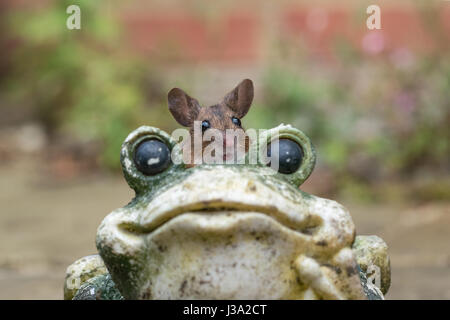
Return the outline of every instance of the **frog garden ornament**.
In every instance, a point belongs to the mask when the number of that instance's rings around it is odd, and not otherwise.
[[[301,131],[288,125],[281,125],[266,131],[250,143],[250,152],[258,152],[274,141],[270,138],[277,135],[280,146],[296,147],[300,152],[293,156],[299,165],[290,166],[280,157],[280,171],[275,173],[267,164],[201,165],[190,168],[170,160],[168,152],[176,153],[176,142],[169,134],[157,128],[144,126],[134,131],[126,138],[121,151],[121,162],[125,178],[137,195],[129,204],[110,213],[98,228],[96,242],[99,254],[82,258],[68,267],[64,290],[64,299],[382,299],[390,284],[390,269],[386,243],[376,236],[356,236],[355,227],[347,210],[337,202],[317,197],[301,191],[299,187],[312,172],[315,162],[315,154],[311,142]]]

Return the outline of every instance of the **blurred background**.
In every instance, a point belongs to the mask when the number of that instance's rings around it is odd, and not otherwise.
[[[4,0],[0,5],[0,299],[61,299],[66,266],[79,258],[95,252],[95,230],[107,213],[126,204],[134,196],[120,173],[119,152],[121,144],[129,132],[141,125],[155,126],[170,132],[179,126],[168,112],[166,97],[171,87],[180,87],[206,105],[214,104],[245,77],[255,82],[255,102],[243,122],[245,128],[270,128],[284,122],[299,128],[311,138],[318,152],[318,162],[312,177],[300,188],[318,196],[336,199],[350,210],[359,234],[378,234],[389,244],[392,270],[392,283],[387,299],[450,299],[450,163],[449,159],[450,95],[450,1],[423,1],[292,1],[230,0],[225,2],[160,0],[100,1]],[[81,30],[68,30],[66,7],[75,3],[81,7]],[[368,30],[366,9],[372,3],[381,7],[381,30]]]

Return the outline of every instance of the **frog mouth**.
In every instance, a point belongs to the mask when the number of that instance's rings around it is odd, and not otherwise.
[[[120,225],[120,228],[125,231],[140,235],[144,235],[152,233],[175,218],[185,214],[198,214],[205,215],[225,212],[230,215],[237,214],[244,214],[250,212],[262,214],[271,218],[277,222],[294,231],[305,235],[310,236],[314,234],[322,224],[322,220],[317,216],[313,215],[309,215],[304,219],[295,219],[290,215],[283,212],[275,205],[262,205],[248,204],[240,202],[226,201],[222,199],[211,199],[180,206],[158,214],[154,212],[150,214],[151,218],[147,223],[139,224],[125,222]]]
[[[314,235],[323,225],[325,221],[317,214],[315,208],[310,207],[309,203],[298,190],[290,189],[288,185],[284,184],[279,188],[275,182],[270,183],[268,178],[262,180],[250,174],[244,175],[240,172],[231,168],[219,167],[208,170],[198,170],[182,181],[154,196],[152,200],[138,211],[132,210],[138,217],[130,221],[120,223],[120,229],[138,235],[150,234],[175,218],[187,213],[205,216],[220,212],[231,215],[244,214],[250,212],[259,213],[298,233],[308,236]],[[219,220],[215,221],[220,224]]]

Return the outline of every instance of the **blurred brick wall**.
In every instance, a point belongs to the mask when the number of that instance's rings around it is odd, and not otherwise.
[[[213,25],[189,12],[178,12],[171,11],[156,13],[131,12],[123,14],[123,20],[127,29],[127,37],[133,47],[146,53],[158,55],[169,55],[174,58],[193,60],[210,60],[219,61],[250,60],[258,58],[258,45],[261,35],[261,22],[257,14],[246,12],[234,12],[222,15]],[[173,55],[169,51],[173,49]]]
[[[200,61],[227,62],[236,63],[258,61],[265,57],[275,38],[287,39],[291,43],[303,44],[310,52],[330,56],[337,41],[347,41],[368,54],[375,54],[400,48],[420,52],[426,52],[442,49],[447,49],[450,42],[450,3],[436,1],[434,6],[437,10],[431,20],[424,19],[423,13],[414,6],[412,1],[394,5],[381,6],[382,30],[371,31],[366,28],[367,15],[365,11],[368,5],[350,4],[346,6],[331,4],[322,5],[313,3],[299,5],[292,1],[283,1],[269,7],[265,1],[259,6],[253,5],[242,7],[239,1],[232,1],[232,7],[215,14],[213,18],[208,18],[208,14],[200,15],[193,8],[166,5],[162,10],[151,5],[142,11],[139,6],[129,7],[121,16],[126,26],[128,39],[132,47],[148,55],[165,56],[175,59]],[[437,27],[439,32],[433,31],[432,27]]]
[[[104,0],[103,14],[115,13],[125,25],[126,33],[124,45],[149,57],[158,57],[175,61],[197,61],[217,63],[249,63],[264,60],[278,39],[288,40],[290,44],[299,44],[312,53],[329,57],[332,53],[337,41],[345,40],[361,50],[371,54],[403,48],[419,52],[427,52],[435,50],[449,50],[450,36],[450,1],[436,0],[427,2],[427,7],[436,9],[434,16],[426,21],[415,0],[398,0],[394,2],[386,0],[369,1],[365,0],[348,0],[337,4],[333,1],[317,0],[313,2],[290,0],[269,1],[259,0],[231,0],[224,2],[212,3],[194,0],[134,0],[127,2]],[[377,4],[381,7],[382,30],[369,32],[366,27],[366,8],[371,4]],[[35,9],[50,4],[52,0],[4,0],[2,7],[29,8]]]

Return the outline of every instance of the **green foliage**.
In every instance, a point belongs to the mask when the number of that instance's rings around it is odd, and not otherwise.
[[[321,77],[316,77],[300,60],[298,68],[280,66],[270,69],[265,77],[263,106],[258,106],[264,119],[253,117],[252,121],[258,125],[274,126],[281,122],[291,123],[309,135],[317,148],[319,164],[326,167],[334,173],[344,185],[357,186],[362,191],[360,183],[405,176],[410,177],[424,169],[437,170],[448,170],[450,103],[449,58],[443,54],[439,56],[417,56],[408,68],[399,66],[387,56],[371,60],[359,61],[357,65],[346,59],[342,60],[342,67],[324,77],[325,71],[321,71]]]
[[[149,76],[159,77],[156,72],[151,73],[147,65],[137,58],[121,51],[117,41],[121,35],[116,22],[104,11],[105,1],[57,1],[40,10],[12,12],[9,16],[9,33],[21,41],[14,54],[12,75],[7,84],[9,91],[19,103],[30,104],[35,112],[37,118],[51,135],[67,134],[83,141],[99,140],[105,148],[100,157],[104,165],[114,168],[119,166],[118,156],[121,144],[128,133],[140,124],[144,123],[148,111],[144,106],[149,103],[145,91],[145,84]],[[66,8],[73,3],[79,5],[82,13],[81,30],[67,30],[66,25]],[[150,101],[157,106],[161,101]]]
[[[361,52],[341,39],[336,39],[335,55],[338,62],[334,65],[317,63],[301,52],[286,49],[286,60],[281,51],[275,64],[265,70],[260,91],[261,96],[245,119],[245,123],[257,128],[270,128],[283,123],[290,123],[310,136],[318,152],[318,163],[329,170],[350,189],[362,189],[361,184],[396,176],[410,176],[424,169],[448,171],[448,162],[450,130],[450,58],[446,50],[428,55],[416,55],[406,49],[373,57],[364,56]],[[121,143],[130,131],[143,124],[151,124],[165,130],[173,129],[175,123],[167,111],[165,79],[157,68],[120,48],[122,34],[118,22],[113,19],[105,1],[55,1],[39,10],[13,12],[7,16],[8,33],[21,41],[15,50],[12,61],[12,72],[5,84],[11,96],[20,104],[31,105],[37,118],[51,135],[65,134],[86,141],[94,140],[102,142],[101,160],[106,166],[114,168],[119,165],[118,156]],[[71,4],[78,4],[82,10],[82,29],[71,31],[66,28],[66,7]],[[172,86],[203,80],[202,75],[187,72],[178,77]]]

